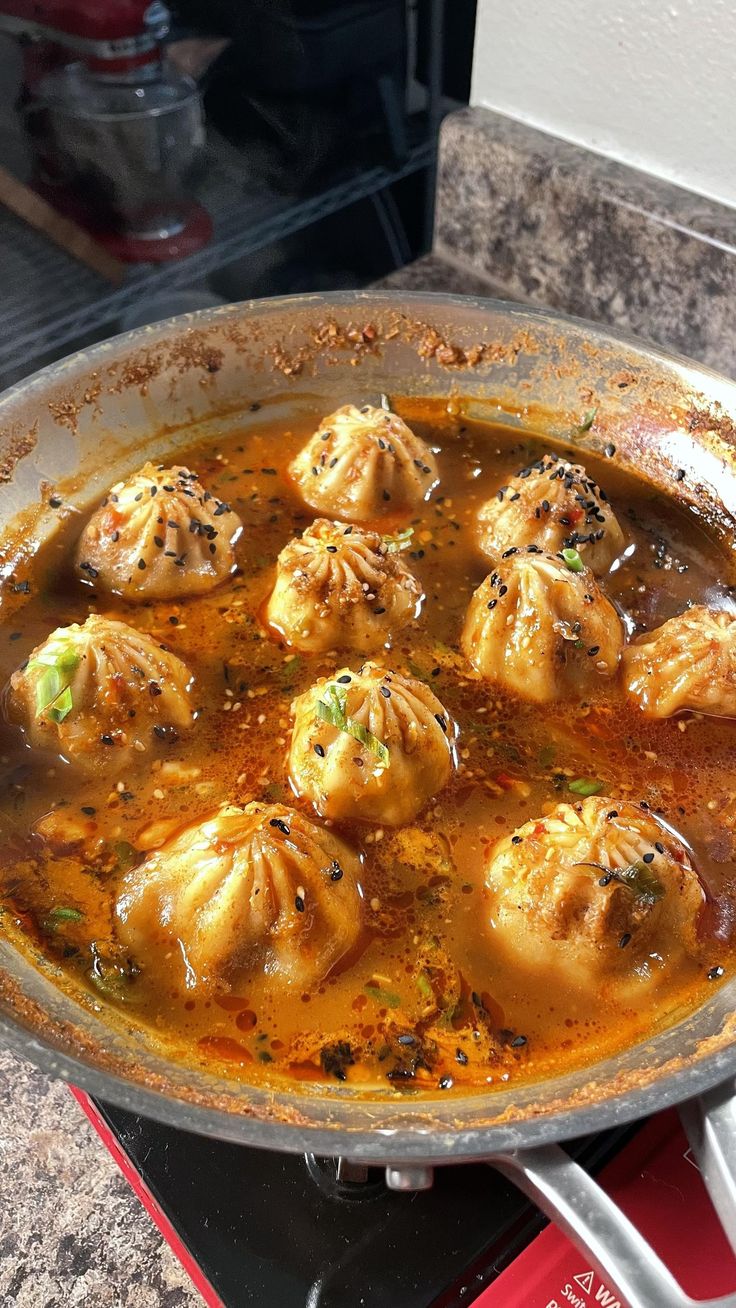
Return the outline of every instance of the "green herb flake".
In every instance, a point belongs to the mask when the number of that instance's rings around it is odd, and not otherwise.
[[[416,982],[417,987],[424,998],[429,999],[434,999],[434,992],[432,988],[430,980],[426,972],[423,971],[418,974]]]
[[[49,649],[41,650],[28,664],[28,671],[41,670],[36,686],[36,716],[46,713],[53,722],[61,723],[73,709],[71,682],[82,657],[71,646],[53,645]]]
[[[580,424],[573,428],[573,436],[583,435],[589,431],[592,427],[597,415],[598,409],[599,408],[595,407],[586,412]]]
[[[401,1003],[401,997],[394,992],[388,991],[380,987],[372,985],[366,985],[364,988],[365,993],[376,1002],[393,1009],[400,1007]]]
[[[662,899],[665,894],[664,886],[650,866],[639,860],[620,869],[596,863],[583,863],[576,865],[592,868],[602,874],[603,882],[614,882],[626,886],[641,903],[652,905]]]
[[[345,687],[331,682],[325,689],[325,699],[317,702],[316,710],[318,718],[328,723],[338,730],[352,737],[372,752],[385,767],[389,766],[390,757],[388,748],[363,725],[346,713],[347,698]]]
[[[556,752],[556,747],[550,743],[542,747],[539,754],[539,765],[543,768],[548,768],[554,763]]]
[[[387,553],[395,553],[407,549],[411,543],[414,532],[413,527],[408,527],[393,534],[382,536],[382,541],[384,548]]]
[[[53,931],[63,924],[69,922],[78,922],[84,919],[83,911],[70,906],[63,906],[59,905],[52,908],[47,915],[42,925],[48,930]]]
[[[578,574],[584,570],[585,565],[578,551],[573,548],[564,548],[561,552],[562,557],[568,569]]]
[[[122,872],[126,872],[136,865],[138,858],[138,852],[133,845],[126,841],[121,841],[116,843],[113,847],[114,852],[118,862],[118,869]]]
[[[584,797],[592,796],[601,792],[604,788],[604,783],[596,779],[585,777],[580,777],[568,782],[568,788],[571,792]]]

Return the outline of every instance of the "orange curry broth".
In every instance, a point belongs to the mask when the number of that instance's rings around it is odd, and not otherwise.
[[[150,1029],[169,1056],[214,1067],[247,1081],[322,1080],[403,1092],[526,1081],[593,1062],[684,1016],[713,991],[708,969],[728,964],[736,890],[736,810],[731,781],[736,765],[736,730],[733,723],[691,715],[652,723],[605,686],[590,700],[541,708],[516,702],[468,676],[457,646],[467,601],[488,570],[473,538],[477,506],[547,446],[512,429],[449,417],[441,405],[406,401],[396,407],[438,452],[441,483],[416,517],[407,559],[427,592],[420,619],[397,635],[386,665],[425,679],[460,725],[458,773],[410,827],[397,832],[363,824],[341,824],[338,831],[363,853],[365,928],[359,949],[311,994],[271,994],[266,976],[235,977],[230,988],[187,991],[178,949],[134,960],[140,971],[120,988],[103,983],[104,998],[123,1004],[127,1018]],[[153,745],[134,767],[84,779],[63,761],[35,756],[5,727],[2,740],[0,905],[47,953],[78,978],[94,975],[94,957],[118,957],[112,914],[119,880],[156,822],[173,830],[212,811],[221,802],[262,798],[292,803],[285,768],[292,698],[344,662],[359,666],[356,656],[293,655],[266,634],[259,619],[281,547],[314,517],[285,477],[286,466],[322,414],[285,432],[268,421],[240,430],[235,419],[226,438],[171,459],[195,469],[208,489],[233,506],[245,525],[238,553],[240,576],[206,596],[178,602],[124,603],[83,586],[69,574],[68,559],[84,518],[74,515],[25,570],[5,582],[15,607],[0,636],[0,674],[4,680],[55,626],[84,620],[91,608],[123,620],[167,643],[194,671],[202,714],[187,740]],[[504,968],[495,958],[483,881],[483,862],[496,840],[553,802],[576,802],[566,783],[577,776],[598,778],[611,798],[645,799],[689,840],[711,897],[702,957],[684,961],[664,984],[600,1002],[584,983],[570,990],[544,976]],[[606,488],[633,552],[603,586],[628,615],[629,630],[655,626],[694,601],[724,593],[725,561],[693,520],[616,469],[615,459],[586,456],[586,468]],[[78,842],[54,839],[54,808],[80,828]],[[385,532],[407,524],[400,518],[381,520]],[[59,906],[80,910],[79,919],[52,913]]]

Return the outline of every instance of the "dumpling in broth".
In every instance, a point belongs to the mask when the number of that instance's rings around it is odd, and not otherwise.
[[[195,473],[182,466],[164,467],[149,462],[130,478],[113,486],[82,532],[76,551],[76,567],[81,580],[130,600],[180,598],[205,592],[229,578],[235,566],[234,547],[243,529],[240,519],[229,507],[205,490]]]
[[[638,638],[626,651],[624,657],[624,679],[628,693],[649,717],[664,718],[687,709],[727,717],[736,717],[736,614],[711,610],[702,605],[696,605],[664,623],[661,627]]]
[[[554,454],[548,454],[523,469],[482,506],[478,513],[480,547],[492,556],[512,546],[532,545],[553,553],[564,548],[576,548],[585,564],[598,576],[605,575],[626,545],[623,533],[604,492],[580,464],[572,464]]]
[[[291,463],[289,471],[308,505],[327,516],[357,523],[370,523],[382,517],[412,511],[426,498],[439,478],[433,453],[399,416],[387,410],[366,405],[359,409],[353,405],[345,405],[323,420],[315,433]]]
[[[388,642],[392,633],[406,625],[417,613],[423,590],[400,556],[401,536],[387,537],[349,524],[318,519],[300,536],[289,542],[279,555],[275,583],[265,610],[268,624],[294,648],[313,653],[346,646],[362,653],[370,653]]]
[[[354,818],[397,826],[410,821],[449,780],[455,763],[456,725],[435,695],[423,682],[388,671],[375,663],[367,663],[357,673],[346,668],[319,682],[293,702],[294,723],[289,756],[290,779],[297,794],[310,800],[319,815],[336,820]]]
[[[176,741],[178,733],[191,727],[194,719],[190,693],[193,678],[187,666],[175,655],[148,636],[120,621],[93,614],[81,625],[57,628],[31,655],[26,664],[11,675],[6,707],[9,719],[22,727],[31,746],[54,751],[87,768],[116,767],[136,753],[143,754],[156,739]]]
[[[578,571],[572,570],[561,555],[549,554],[530,546],[525,550],[508,548],[474,594],[469,605],[462,635],[462,650],[481,676],[528,701],[545,704],[558,698],[573,686],[577,689],[597,676],[613,677],[617,670],[624,638],[622,623],[613,604],[604,596],[591,572],[574,559]]]
[[[494,948],[501,950],[510,964],[564,974],[577,986],[616,984],[623,974],[645,978],[660,972],[683,954],[697,954],[698,919],[705,902],[704,892],[685,849],[671,831],[638,805],[590,796],[577,804],[559,804],[549,815],[528,821],[496,846],[486,867]]]
[[[188,989],[203,985],[226,985],[238,977],[264,973],[278,986],[305,990],[318,983],[355,946],[361,932],[362,904],[359,857],[339,837],[286,806],[253,802],[241,807],[227,803],[207,818],[185,827],[124,877],[115,912],[119,937],[142,967],[159,967],[167,952]]]

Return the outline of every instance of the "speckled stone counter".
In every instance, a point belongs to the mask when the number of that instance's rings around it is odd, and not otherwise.
[[[4,1308],[201,1308],[202,1301],[66,1088],[8,1052],[0,1052],[0,1305]]]
[[[736,211],[487,110],[474,108],[452,114],[443,123],[438,174],[434,257],[488,285],[490,294],[549,307],[625,329],[736,376]]]

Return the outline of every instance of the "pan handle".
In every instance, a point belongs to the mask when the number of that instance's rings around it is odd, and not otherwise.
[[[489,1158],[489,1163],[520,1188],[568,1237],[589,1260],[602,1279],[615,1288],[630,1308],[736,1308],[736,1294],[713,1300],[692,1300],[682,1289],[648,1243],[594,1179],[558,1145],[512,1151]],[[702,1138],[707,1141],[702,1156],[707,1159],[711,1177],[721,1178],[723,1169],[734,1154],[734,1138],[728,1138],[734,1119],[733,1090],[731,1085],[729,1107],[722,1101],[710,1104],[711,1096],[705,1097],[698,1111],[703,1124]],[[731,1212],[727,1203],[718,1201],[718,1212],[724,1217]]]
[[[736,1255],[736,1082],[731,1080],[680,1106],[680,1114],[694,1155],[713,1203],[733,1250]]]

